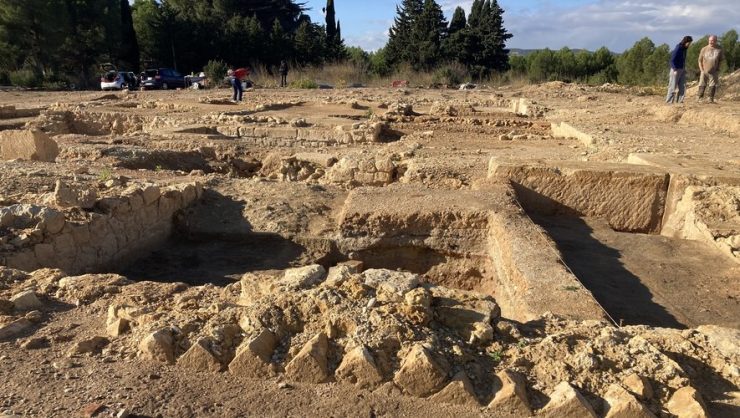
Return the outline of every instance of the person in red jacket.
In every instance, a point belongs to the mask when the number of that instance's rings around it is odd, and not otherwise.
[[[228,72],[228,75],[234,91],[232,102],[238,103],[242,101],[243,89],[242,80],[246,78],[250,71],[246,68],[239,68],[235,70],[230,69]]]

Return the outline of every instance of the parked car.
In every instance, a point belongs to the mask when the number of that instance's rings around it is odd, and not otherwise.
[[[159,68],[157,69],[146,69],[141,75],[141,86],[146,89],[162,89],[164,90],[172,88],[185,88],[187,85],[185,77],[176,70],[168,68]]]
[[[136,76],[133,72],[121,71],[116,68],[113,64],[107,63],[100,66],[103,72],[103,73],[100,79],[100,84],[101,90],[121,90],[126,89],[133,90],[138,88],[138,80]]]

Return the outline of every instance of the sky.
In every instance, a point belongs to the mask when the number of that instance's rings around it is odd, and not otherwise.
[[[690,35],[697,39],[708,34],[721,34],[731,29],[740,30],[740,0],[499,0],[499,4],[504,10],[504,26],[513,36],[506,45],[510,48],[537,49],[542,48],[559,49],[565,46],[573,49],[582,48],[594,50],[604,46],[615,52],[621,52],[629,48],[640,39],[647,36],[657,45],[666,43],[672,46],[678,43],[684,35]],[[374,50],[385,45],[388,31],[396,14],[395,6],[402,0],[335,0],[336,17],[341,23],[342,35],[347,46],[358,46],[366,50]],[[456,6],[462,6],[468,16],[472,1],[437,0],[449,21]],[[307,12],[314,22],[324,24],[324,18],[321,10],[327,0],[303,0],[311,10]]]

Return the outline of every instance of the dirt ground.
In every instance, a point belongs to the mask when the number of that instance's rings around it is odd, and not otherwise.
[[[740,414],[740,108],[737,74],[725,80],[728,92],[714,105],[687,97],[685,104],[668,106],[660,97],[616,85],[584,86],[561,83],[467,90],[393,89],[280,90],[260,89],[245,92],[245,104],[230,104],[228,90],[141,91],[121,93],[0,91],[0,309],[0,417],[103,416],[179,417],[298,416],[615,416],[678,416],[699,409],[698,416],[732,417]],[[492,175],[492,158],[524,165],[536,162],[557,175],[583,172],[566,195],[538,190],[557,210],[520,206],[511,184]],[[635,199],[654,193],[653,207],[635,203],[659,227],[650,233],[616,229],[594,189],[610,191],[611,181],[622,182]],[[587,299],[598,315],[569,312],[570,301]],[[527,301],[551,293],[558,304],[538,311]],[[528,246],[494,234],[498,229],[536,239]],[[563,381],[578,392],[563,403],[553,394]],[[641,168],[624,178],[606,163]],[[682,394],[687,386],[698,390],[698,401]],[[656,188],[643,187],[647,177],[661,181]],[[42,136],[17,140],[12,131]],[[533,169],[526,175],[535,180],[545,171]]]

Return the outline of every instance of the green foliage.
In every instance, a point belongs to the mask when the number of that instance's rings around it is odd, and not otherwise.
[[[98,180],[101,182],[105,182],[112,179],[112,171],[108,168],[106,167],[101,170],[98,176]]]
[[[289,83],[290,88],[309,89],[317,89],[318,85],[316,81],[304,78],[294,80]]]
[[[525,56],[519,55],[509,56],[510,75],[518,77],[525,77],[532,82],[541,82],[557,80],[564,81],[575,81],[594,84],[600,84],[616,81],[617,75],[614,56],[607,48],[603,47],[595,52],[581,50],[576,53],[568,48],[563,48],[556,52],[546,49],[535,51]]]
[[[387,48],[381,48],[374,52],[369,54],[369,67],[370,73],[382,77],[386,77],[390,75],[393,71],[393,66],[390,61],[388,57],[388,53]]]
[[[20,87],[33,88],[40,87],[42,84],[43,79],[42,79],[41,75],[30,69],[20,69],[22,70],[12,71],[9,74],[9,80],[12,85]]]
[[[220,60],[211,60],[204,66],[203,71],[208,79],[211,86],[218,86],[225,77],[228,71],[228,67],[227,64]]]
[[[466,68],[461,64],[454,62],[442,66],[436,69],[433,74],[433,82],[436,84],[444,84],[450,86],[458,85],[466,81],[470,77]]]

